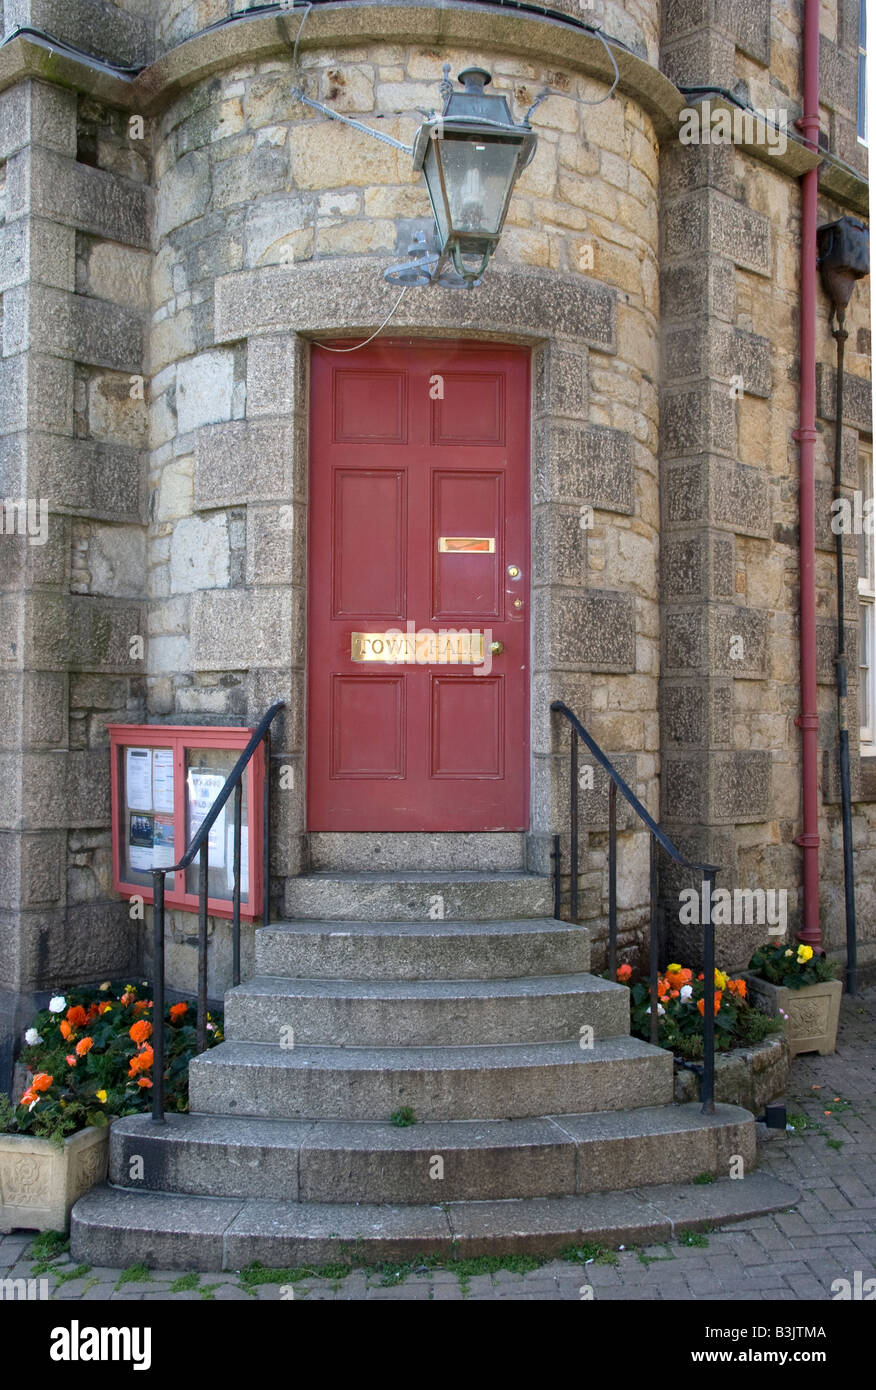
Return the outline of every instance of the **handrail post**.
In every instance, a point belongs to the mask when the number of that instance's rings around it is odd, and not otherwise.
[[[571,810],[570,869],[570,914],[572,923],[579,923],[578,883],[579,869],[579,824],[578,785],[578,732],[573,728],[570,743],[570,776]]]
[[[609,881],[609,959],[608,963],[609,977],[612,981],[616,980],[617,966],[617,868],[616,785],[610,778],[609,783],[609,834],[608,857]]]
[[[650,1040],[653,1045],[658,1045],[659,1025],[657,923],[657,906],[656,901],[657,871],[656,844],[654,837],[649,834],[649,966],[650,988]]]
[[[271,822],[270,809],[271,751],[271,733],[269,728],[264,735],[264,754],[265,766],[263,788],[263,910],[262,919],[265,926],[269,925],[270,919],[271,872],[270,861],[270,826]]]
[[[207,959],[208,880],[209,866],[208,858],[209,835],[202,843],[199,859],[199,911],[198,934],[198,988],[197,1011],[197,1053],[203,1052],[207,1045],[207,992],[208,984]]]
[[[554,918],[560,921],[561,903],[561,837],[557,833],[553,838],[553,850],[551,857],[554,862]]]
[[[701,1096],[703,1114],[715,1113],[714,1087],[715,1023],[713,1002],[715,987],[715,942],[712,909],[715,875],[714,869],[706,872],[708,892],[704,924],[703,967],[704,1006],[703,1019],[703,1066]]]
[[[152,1041],[153,1053],[152,1122],[159,1124],[165,1124],[164,1105],[164,994],[165,962],[164,929],[165,915],[164,910],[165,870],[153,868],[153,960],[152,964],[153,986],[153,1026]]]
[[[241,876],[242,776],[236,783],[234,801],[233,862],[232,913],[232,965],[233,985],[237,987],[241,983],[240,936]]]

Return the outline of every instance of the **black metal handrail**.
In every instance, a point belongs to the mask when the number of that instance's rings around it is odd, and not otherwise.
[[[267,926],[270,905],[270,726],[286,702],[279,699],[273,702],[260,721],[179,862],[171,866],[153,868],[153,1076],[152,1121],[164,1124],[164,987],[165,981],[164,904],[166,875],[186,870],[199,854],[198,992],[197,1005],[197,1052],[205,1051],[207,1043],[207,983],[208,855],[210,830],[230,796],[234,791],[232,922],[232,965],[234,986],[240,984],[240,898],[242,783],[243,775],[258,746],[265,743],[265,775],[263,785],[263,921]]]
[[[582,740],[609,778],[609,976],[615,980],[617,967],[617,829],[616,800],[618,789],[649,831],[649,884],[650,906],[649,936],[650,1031],[652,1044],[657,1045],[659,1026],[657,987],[658,968],[657,891],[657,844],[680,866],[698,871],[708,883],[703,946],[704,1021],[701,1084],[702,1109],[706,1113],[714,1113],[714,1009],[708,1006],[714,989],[715,947],[711,905],[716,874],[721,867],[689,860],[676,846],[639,800],[609,759],[568,706],[558,699],[550,704],[550,712],[562,715],[571,726],[570,760],[570,909],[573,922],[578,922],[579,816],[578,741]],[[554,915],[559,918],[561,891],[560,835],[554,835]]]

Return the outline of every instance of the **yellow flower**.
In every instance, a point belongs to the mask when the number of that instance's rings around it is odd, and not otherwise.
[[[726,987],[728,982],[728,976],[723,972],[715,968],[715,983],[716,987],[723,991]]]
[[[682,967],[678,964],[671,964],[667,966],[667,973],[680,973]]]
[[[111,983],[109,980],[100,984],[99,988],[102,992],[110,989]]]
[[[799,963],[804,963],[811,959],[814,953],[812,947],[803,943],[801,943],[798,948],[797,955]]]
[[[105,1104],[107,1100],[107,1093],[105,1089],[101,1089],[96,1092],[96,1096],[98,1100],[101,1104]]]

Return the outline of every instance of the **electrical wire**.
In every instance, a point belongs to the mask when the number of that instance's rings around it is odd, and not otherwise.
[[[335,348],[314,339],[315,344],[324,350],[337,353],[347,353],[358,350],[367,345],[375,338],[390,321],[396,312],[401,301],[407,291],[408,286],[404,286],[390,312],[378,328],[363,342],[347,348]]]

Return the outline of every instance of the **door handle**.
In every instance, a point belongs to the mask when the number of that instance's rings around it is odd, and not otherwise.
[[[504,644],[500,641],[493,641],[490,645],[490,652],[494,655],[500,655],[504,650]]]

